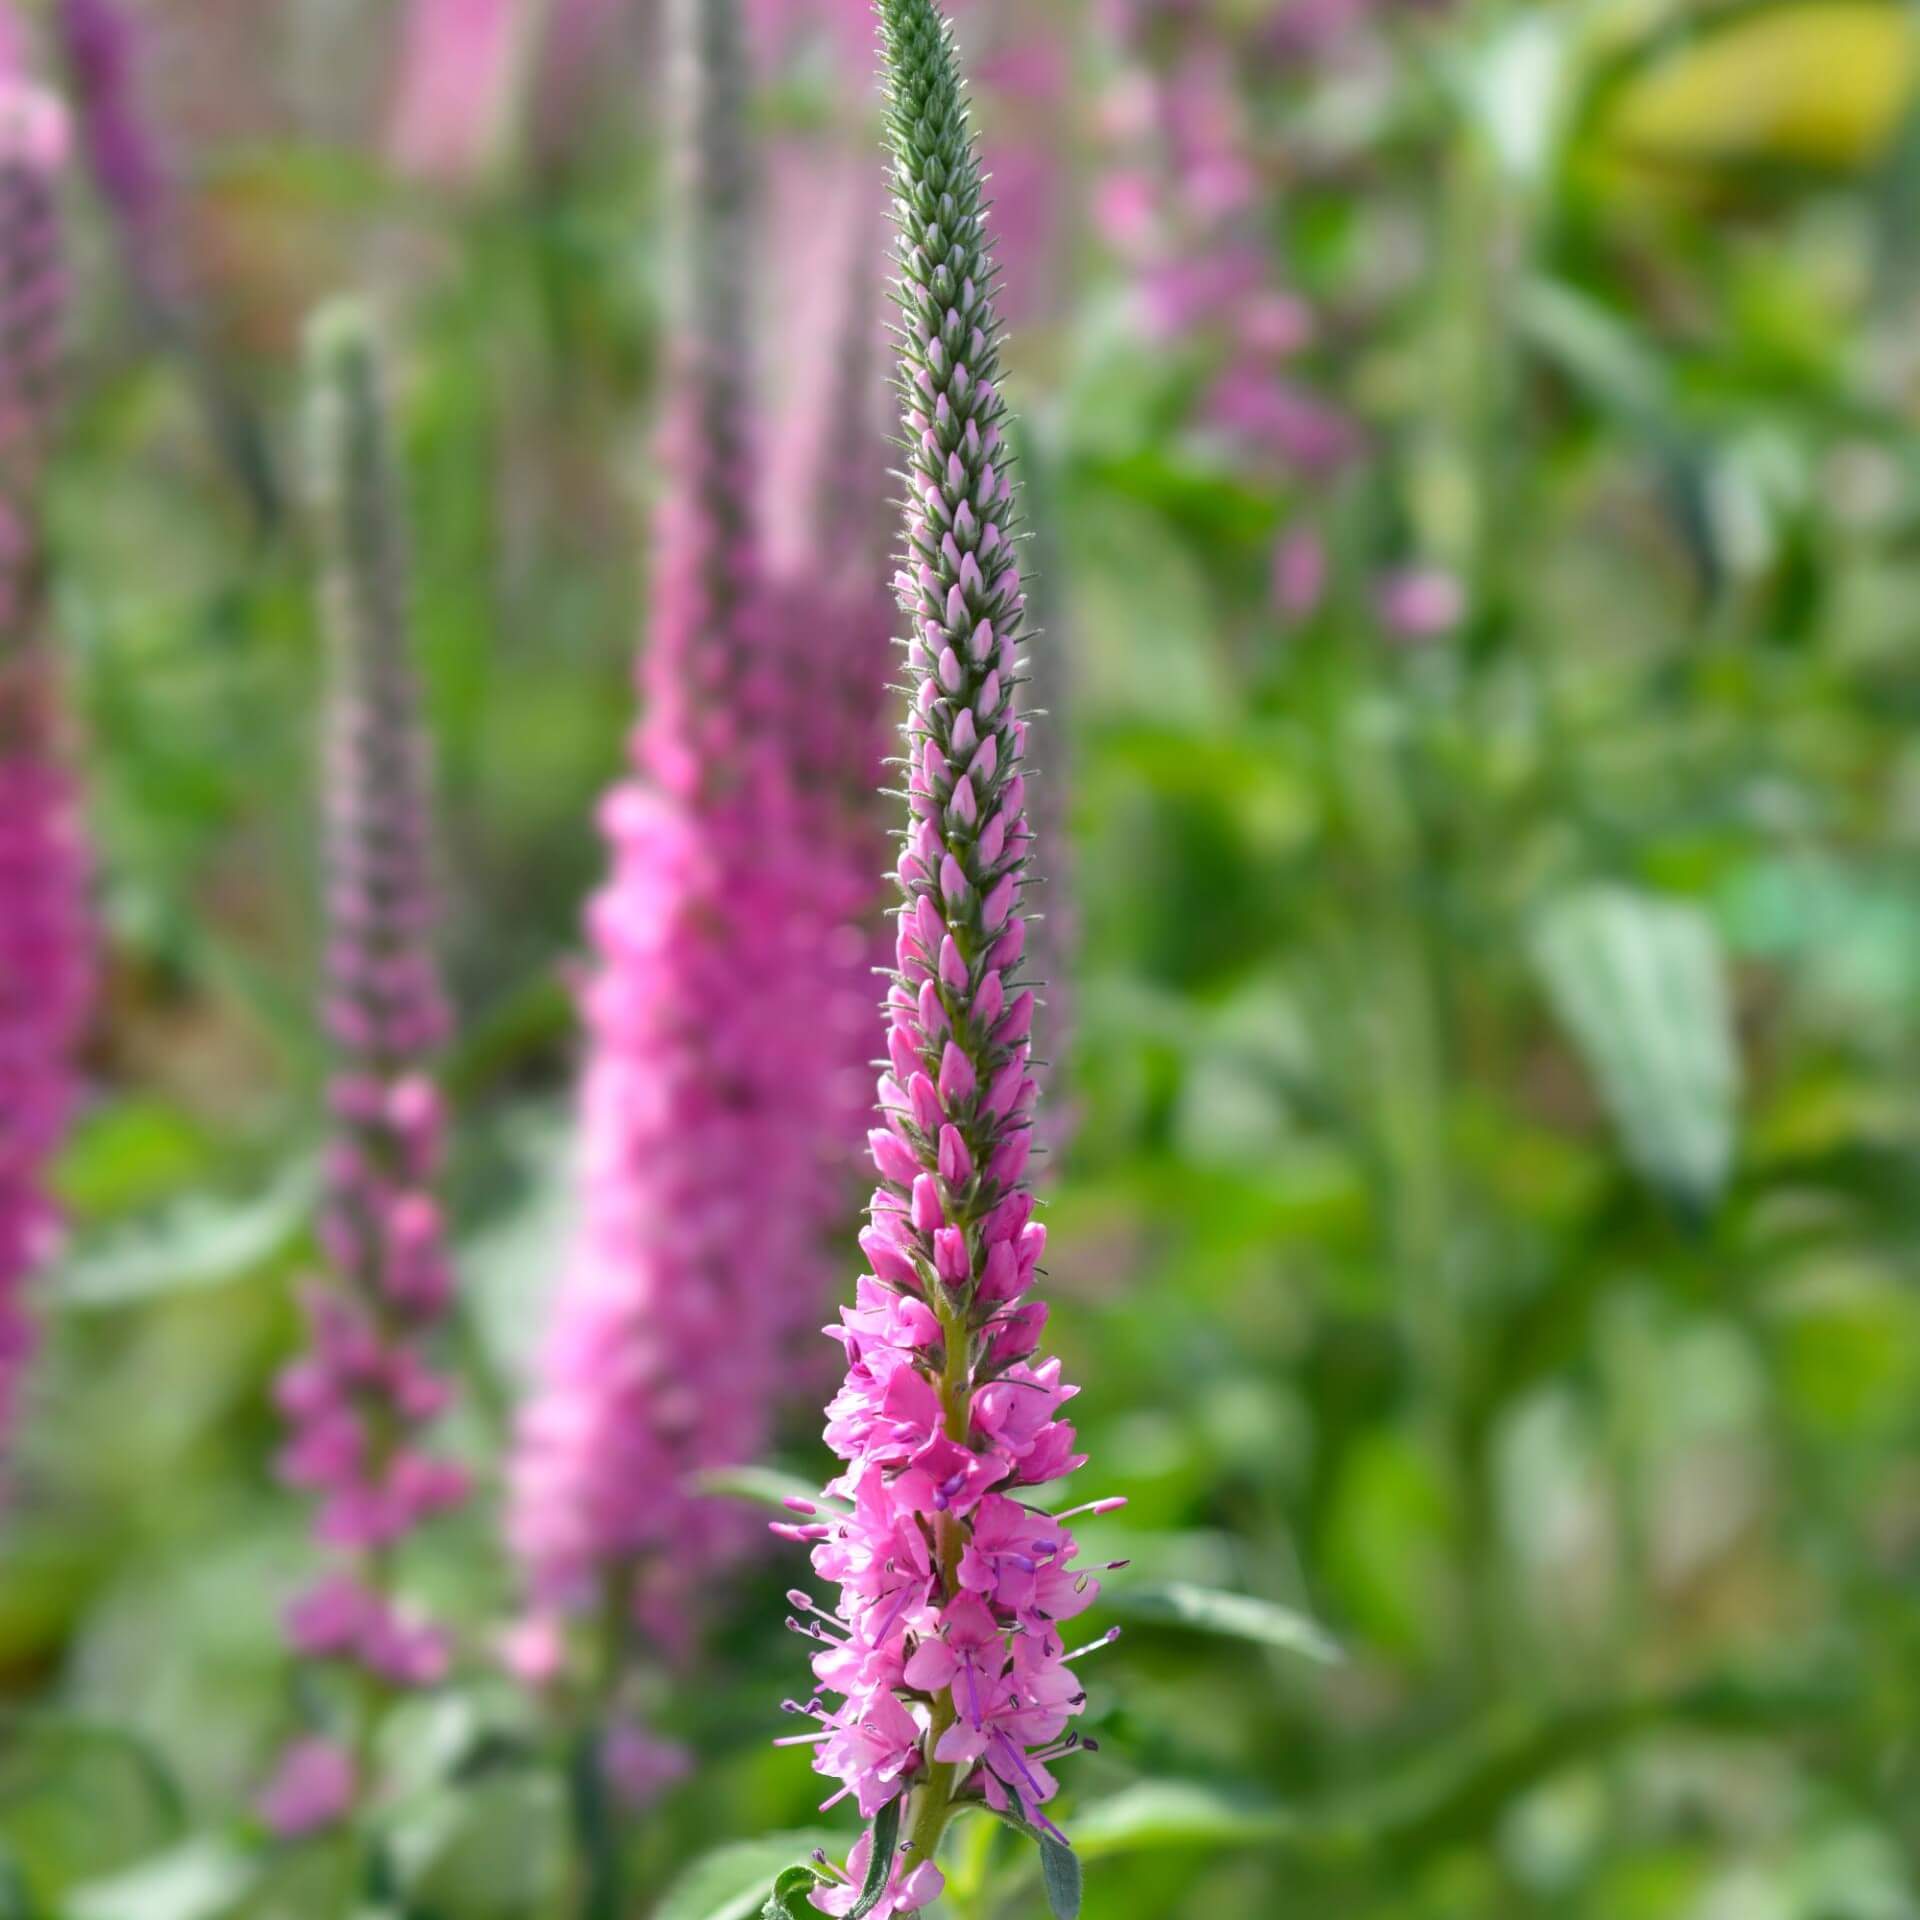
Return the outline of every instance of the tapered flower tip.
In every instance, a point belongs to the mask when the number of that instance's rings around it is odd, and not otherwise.
[[[12,72],[0,74],[0,164],[22,164],[50,174],[64,164],[70,147],[70,122],[64,106],[53,94]]]

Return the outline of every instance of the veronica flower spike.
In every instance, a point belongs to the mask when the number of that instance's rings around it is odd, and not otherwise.
[[[813,1764],[873,1822],[842,1874],[817,1879],[809,1897],[817,1911],[860,1916],[920,1911],[944,1886],[935,1850],[956,1813],[978,1805],[1010,1818],[1043,1841],[1051,1882],[1073,1864],[1047,1809],[1085,1697],[1060,1629],[1097,1596],[1068,1527],[1030,1503],[1030,1491],[1080,1467],[1059,1362],[1037,1354],[1047,1309],[1029,1297],[1045,1241],[1027,1178],[1037,1090],[1029,1059],[1035,1000],[1021,973],[1026,934],[1022,897],[1031,845],[1018,697],[1024,610],[982,178],[949,30],[933,0],[880,0],[901,271],[901,386],[909,461],[905,563],[895,582],[909,620],[908,823],[896,873],[901,889],[878,1126],[869,1138],[879,1181],[861,1244],[871,1266],[836,1332],[849,1366],[827,1416],[827,1445],[845,1464],[821,1510],[782,1530],[812,1542],[814,1571],[840,1590],[831,1612],[796,1593],[794,1628],[815,1642],[816,1698],[792,1709],[817,1720]]]
[[[289,1433],[278,1465],[284,1481],[316,1498],[314,1531],[331,1564],[287,1609],[287,1636],[304,1659],[357,1673],[376,1690],[431,1688],[445,1675],[452,1652],[447,1630],[395,1593],[396,1553],[421,1525],[464,1499],[466,1474],[436,1450],[433,1432],[453,1393],[432,1359],[433,1338],[451,1307],[453,1279],[436,1188],[446,1126],[431,1068],[450,1026],[433,940],[437,916],[426,748],[410,651],[400,507],[371,326],[358,306],[342,302],[319,315],[308,338],[314,490],[326,578],[331,678],[327,723],[327,1030],[334,1054],[320,1236],[327,1273],[304,1294],[308,1350],[280,1376],[276,1393]],[[269,1825],[291,1837],[345,1818],[363,1791],[354,1752],[318,1735],[290,1747],[260,1804]]]

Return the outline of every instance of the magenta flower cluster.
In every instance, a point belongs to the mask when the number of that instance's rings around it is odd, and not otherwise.
[[[1015,494],[999,383],[999,333],[982,185],[947,29],[930,0],[882,0],[904,310],[902,368],[910,462],[906,563],[895,584],[912,624],[906,774],[910,820],[896,870],[901,894],[872,1159],[880,1179],[860,1241],[870,1267],[835,1333],[847,1356],[846,1380],[828,1409],[826,1440],[845,1468],[788,1533],[811,1542],[814,1571],[839,1590],[830,1612],[797,1591],[795,1627],[815,1640],[816,1697],[791,1709],[818,1719],[813,1763],[870,1817],[903,1792],[913,1796],[908,1834],[878,1912],[917,1911],[942,1888],[933,1848],[956,1809],[979,1801],[1050,1832],[1051,1768],[1084,1701],[1060,1628],[1096,1597],[1067,1524],[1031,1505],[1031,1491],[1080,1467],[1060,1363],[1038,1353],[1047,1309],[1030,1297],[1045,1241],[1028,1180],[1036,1090],[1029,1054],[1036,998],[1021,974],[1027,934],[1022,895],[1030,849],[1020,689],[1024,600],[1015,544]],[[867,1863],[856,1850],[849,1881],[815,1891],[823,1912],[848,1911]]]
[[[14,69],[0,73],[0,253],[8,267],[0,286],[0,1437],[6,1434],[35,1336],[25,1290],[51,1250],[58,1218],[47,1188],[48,1164],[64,1138],[78,1092],[73,1058],[92,1002],[94,951],[88,896],[90,865],[78,792],[64,754],[62,706],[44,625],[39,497],[56,396],[65,293],[55,194],[66,145],[66,121],[58,103]]]
[[[285,1628],[301,1656],[353,1666],[391,1688],[431,1687],[445,1675],[452,1651],[446,1629],[395,1595],[393,1554],[421,1524],[465,1499],[467,1474],[436,1449],[431,1431],[452,1400],[451,1384],[431,1359],[432,1335],[449,1311],[453,1282],[437,1188],[446,1122],[430,1064],[448,1036],[449,1016],[433,945],[437,916],[425,742],[411,657],[398,506],[370,332],[358,312],[342,308],[321,316],[312,338],[312,460],[326,563],[332,675],[326,744],[327,981],[324,1020],[334,1055],[319,1237],[326,1270],[303,1295],[308,1350],[281,1375],[276,1394],[289,1431],[279,1465],[284,1480],[316,1498],[315,1536],[336,1564],[289,1605]],[[282,1828],[307,1829],[338,1817],[351,1799],[350,1777],[311,1741],[291,1750],[265,1804]],[[301,1792],[318,1780],[341,1791]]]

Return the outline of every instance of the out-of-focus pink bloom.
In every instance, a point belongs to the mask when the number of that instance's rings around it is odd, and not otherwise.
[[[1299,296],[1283,291],[1271,290],[1255,295],[1237,313],[1234,322],[1239,342],[1246,351],[1284,359],[1307,348],[1318,332],[1311,306]]]
[[[536,1693],[549,1688],[564,1674],[568,1660],[564,1623],[550,1615],[534,1614],[518,1619],[500,1633],[497,1646],[503,1667],[523,1685]]]
[[[22,1375],[36,1342],[25,1291],[58,1240],[58,1216],[47,1187],[49,1165],[62,1143],[79,1092],[74,1057],[94,998],[95,950],[88,896],[91,867],[76,784],[67,761],[63,705],[45,626],[40,494],[53,425],[65,302],[54,177],[65,151],[65,122],[57,102],[14,70],[0,74],[0,1445],[10,1428]]]
[[[1157,185],[1150,175],[1135,169],[1121,168],[1109,172],[1097,185],[1094,196],[1094,217],[1107,243],[1124,256],[1135,257],[1147,254],[1162,242],[1161,203]]]
[[[547,0],[545,30],[540,55],[534,119],[537,144],[543,156],[565,148],[577,138],[582,111],[612,96],[623,83],[630,84],[639,77],[626,71],[628,63],[620,58],[628,35],[628,19],[638,11],[634,0]]]
[[[317,1737],[298,1741],[284,1752],[273,1777],[256,1802],[256,1812],[274,1834],[283,1839],[301,1839],[337,1825],[352,1809],[358,1792],[353,1757],[337,1742]]]
[[[755,463],[748,340],[746,151],[740,118],[744,57],[733,5],[685,9],[680,162],[687,242],[673,342],[651,637],[642,673],[647,709],[634,738],[634,771],[601,809],[613,872],[588,912],[594,966],[580,1001],[587,1043],[580,1093],[580,1218],[512,1458],[507,1526],[534,1613],[580,1617],[623,1605],[671,1647],[687,1643],[693,1595],[747,1541],[741,1515],[692,1488],[698,1472],[755,1457],[773,1397],[767,1275],[787,1273],[792,1145],[778,1126],[794,1013],[780,998],[788,893],[785,796],[768,720],[777,697],[754,518]]]
[[[472,186],[501,160],[512,132],[511,121],[530,50],[531,13],[526,0],[409,0],[405,8],[389,143],[393,163],[405,175],[444,186]]]
[[[602,1770],[610,1786],[628,1812],[643,1811],[691,1771],[691,1757],[685,1748],[656,1738],[634,1722],[620,1720],[604,1734],[601,1747]]]
[[[588,913],[594,962],[581,999],[587,1044],[580,1093],[580,1219],[520,1424],[510,1476],[508,1529],[532,1617],[553,1623],[627,1609],[644,1638],[671,1655],[692,1640],[712,1578],[753,1541],[746,1513],[698,1492],[698,1474],[758,1456],[802,1326],[814,1323],[826,1294],[825,1217],[843,1208],[847,1161],[831,1143],[857,1139],[847,1086],[854,1005],[871,1005],[870,952],[859,921],[879,861],[867,827],[889,627],[866,578],[852,598],[850,555],[865,551],[877,513],[842,498],[831,544],[812,506],[795,511],[792,538],[776,564],[763,531],[763,458],[749,363],[751,232],[735,8],[723,3],[685,11],[695,34],[680,160],[689,242],[674,330],[651,629],[631,771],[601,809],[613,871]],[[843,398],[839,441],[780,465],[803,497],[854,461],[871,460],[873,494],[883,485],[876,437]],[[859,315],[848,377],[873,372]],[[838,396],[843,371],[827,353],[811,375]]]
[[[1310,618],[1320,607],[1327,587],[1328,558],[1323,537],[1316,528],[1305,526],[1291,529],[1276,543],[1273,560],[1272,590],[1274,606],[1288,620],[1298,622]]]
[[[1457,629],[1466,614],[1465,592],[1456,574],[1434,566],[1412,566],[1388,574],[1377,583],[1375,600],[1378,617],[1391,635],[1404,640],[1414,641],[1439,637]]]
[[[288,1435],[277,1465],[285,1483],[315,1496],[314,1535],[333,1565],[288,1606],[284,1625],[296,1653],[348,1664],[396,1689],[430,1688],[446,1677],[450,1637],[391,1591],[391,1555],[422,1523],[462,1502],[467,1475],[429,1450],[429,1435],[452,1398],[451,1384],[431,1364],[428,1342],[450,1305],[453,1276],[435,1190],[445,1146],[444,1108],[428,1069],[451,1024],[433,947],[436,913],[427,753],[410,653],[399,502],[370,328],[357,310],[341,308],[315,322],[310,349],[312,457],[328,598],[332,669],[326,724],[326,867],[328,935],[324,1021],[334,1052],[319,1238],[327,1269],[303,1294],[308,1346],[276,1382]],[[352,1776],[327,1773],[323,1743],[300,1742],[287,1757],[274,1790],[298,1816],[285,1831],[310,1831],[333,1783],[350,1800]]]
[[[1304,47],[1325,55],[1337,26],[1377,3],[1322,5],[1320,0],[1292,0],[1251,14],[1208,0],[1112,0],[1105,13],[1124,55],[1101,118],[1115,149],[1098,201],[1103,233],[1130,272],[1145,332],[1213,365],[1197,406],[1199,421],[1228,439],[1241,461],[1319,484],[1339,473],[1364,452],[1364,435],[1346,410],[1313,387],[1314,370],[1298,359],[1320,339],[1310,304],[1286,283],[1274,254],[1270,220],[1288,185],[1287,155],[1272,121],[1251,109],[1258,88],[1299,63]]]
[[[1260,296],[1270,272],[1264,253],[1252,244],[1238,244],[1195,257],[1180,259],[1147,269],[1140,277],[1139,294],[1149,330],[1159,339],[1182,340],[1199,329],[1230,323]]]
[[[1359,457],[1364,445],[1360,429],[1352,417],[1295,379],[1274,374],[1250,362],[1241,362],[1225,370],[1210,388],[1202,407],[1207,423],[1230,436],[1249,454],[1274,461],[1298,474],[1319,478],[1337,473]]]

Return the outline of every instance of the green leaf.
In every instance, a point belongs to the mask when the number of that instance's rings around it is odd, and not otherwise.
[[[768,1890],[798,1857],[810,1855],[817,1847],[834,1853],[845,1849],[846,1835],[830,1830],[793,1830],[720,1847],[693,1863],[667,1892],[653,1920],[754,1920],[763,1912]]]
[[[211,1289],[236,1281],[290,1250],[306,1230],[317,1190],[316,1165],[305,1157],[285,1169],[266,1192],[238,1204],[193,1198],[137,1222],[128,1222],[78,1249],[58,1270],[51,1293],[58,1307],[83,1311],[119,1308],[163,1295]]]
[[[1668,369],[1652,346],[1622,318],[1588,293],[1565,282],[1537,279],[1522,283],[1513,297],[1512,313],[1526,343],[1551,362],[1592,401],[1635,431],[1664,434],[1676,408]]]
[[[87,1883],[67,1896],[66,1920],[227,1920],[254,1888],[262,1871],[259,1857],[227,1839],[204,1836],[110,1879]]]
[[[1549,905],[1536,927],[1532,953],[1556,1013],[1580,1052],[1632,1165],[1649,1183],[1690,1206],[1706,1208],[1719,1198],[1732,1168],[1740,1074],[1721,945],[1712,923],[1696,908],[1615,884],[1582,887]]]
[[[870,1852],[866,1876],[859,1897],[846,1920],[865,1920],[885,1897],[892,1875],[905,1795],[899,1794],[880,1809],[872,1824]]]
[[[139,1732],[114,1722],[54,1711],[0,1712],[0,1729],[16,1750],[31,1750],[58,1774],[67,1764],[95,1756],[122,1762],[160,1822],[162,1831],[153,1836],[154,1845],[172,1841],[184,1834],[187,1820],[186,1798],[163,1753]]]
[[[1041,1834],[1038,1841],[1045,1892],[1054,1920],[1078,1920],[1082,1899],[1082,1877],[1079,1859],[1071,1848],[1048,1835]]]
[[[1549,176],[1557,151],[1569,102],[1570,38],[1567,22],[1547,10],[1511,20],[1465,65],[1461,76],[1466,106],[1508,175],[1522,185],[1537,186]]]
[[[1143,1781],[1088,1809],[1074,1823],[1075,1846],[1082,1859],[1091,1860],[1132,1852],[1189,1847],[1221,1847],[1256,1844],[1286,1837],[1296,1828],[1293,1816],[1271,1801],[1248,1792],[1201,1783],[1177,1781]]]
[[[822,1883],[822,1877],[809,1866],[795,1865],[780,1874],[775,1883],[773,1891],[762,1911],[762,1920],[802,1920],[802,1909],[798,1903],[817,1885]]]
[[[1131,1618],[1260,1644],[1333,1665],[1345,1657],[1340,1647],[1322,1628],[1299,1612],[1276,1602],[1178,1582],[1116,1590],[1105,1596],[1112,1610]]]

